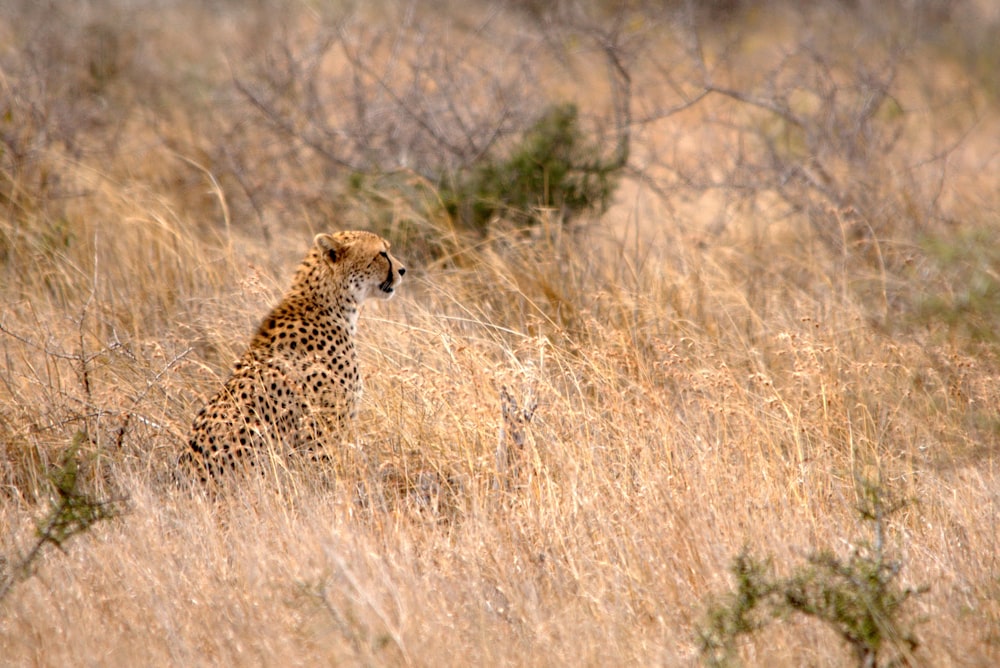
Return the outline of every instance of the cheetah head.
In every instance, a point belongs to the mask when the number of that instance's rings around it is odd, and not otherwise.
[[[349,231],[330,234],[318,234],[313,241],[333,273],[344,276],[350,289],[355,295],[359,302],[371,297],[382,299],[392,298],[406,271],[401,262],[389,253],[390,243],[376,234],[362,231]]]

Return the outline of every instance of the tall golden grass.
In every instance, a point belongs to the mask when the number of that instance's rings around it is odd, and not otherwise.
[[[998,541],[1000,398],[998,268],[997,88],[940,33],[910,50],[893,85],[905,114],[892,155],[832,175],[839,183],[876,182],[885,227],[858,233],[850,206],[824,212],[838,229],[812,227],[771,195],[746,200],[738,183],[724,189],[671,179],[671,171],[723,176],[734,159],[727,135],[759,118],[731,98],[714,95],[680,113],[635,126],[632,167],[604,218],[571,228],[545,210],[530,231],[495,225],[487,237],[464,233],[440,211],[379,184],[367,196],[330,192],[319,165],[262,163],[260,175],[225,170],[226,142],[256,134],[244,167],[282,142],[248,121],[254,111],[230,92],[242,50],[305,32],[328,19],[303,4],[272,10],[178,2],[151,20],[145,4],[121,2],[80,15],[62,7],[47,32],[28,2],[5,10],[11,23],[57,44],[4,32],[0,261],[0,517],[3,576],[24,556],[53,493],[47,477],[76,438],[83,486],[99,498],[126,498],[127,511],[44,553],[0,603],[0,655],[4,664],[193,665],[688,665],[698,661],[697,632],[710,602],[731,587],[728,568],[742,549],[771,558],[786,573],[817,549],[848,555],[867,535],[857,511],[859,479],[874,480],[908,505],[887,522],[887,544],[905,585],[930,587],[904,609],[922,644],[902,659],[921,665],[992,665],[1000,661],[1000,545]],[[315,231],[369,225],[373,200],[410,278],[394,301],[364,307],[359,335],[366,389],[357,442],[345,445],[334,476],[306,470],[281,482],[252,481],[217,499],[175,488],[170,473],[198,405],[216,389],[269,305],[277,300]],[[703,56],[710,64],[737,49],[730,85],[753,87],[758,65],[777,62],[813,14],[755,8],[704,34]],[[843,665],[850,655],[835,634],[815,621],[787,618],[740,642],[740,657],[750,665]],[[512,9],[450,7],[454,21],[418,3],[414,11],[453,31],[480,30],[498,10],[506,29],[532,20]],[[553,82],[553,90],[602,106],[589,73],[603,67],[599,52],[566,49],[584,75]],[[501,391],[534,412],[523,424],[515,471],[498,462],[497,448],[514,427],[502,418]],[[670,57],[632,61],[634,83],[655,81],[668,58],[685,67],[673,33],[652,36],[625,22]],[[284,197],[256,208],[247,183],[262,177]],[[634,108],[656,111],[662,88],[634,86]],[[822,14],[838,30],[864,32],[856,15]],[[486,42],[465,57],[488,66],[492,54]],[[67,57],[90,70],[68,74],[58,66]]]

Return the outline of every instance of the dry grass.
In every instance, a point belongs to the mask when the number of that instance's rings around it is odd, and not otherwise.
[[[840,206],[790,177],[784,190],[759,185],[800,150],[791,136],[786,154],[754,153],[754,141],[773,132],[755,109],[716,94],[677,114],[652,120],[699,67],[733,53],[740,67],[716,69],[717,85],[754,87],[754,72],[773,71],[806,19],[775,10],[773,22],[747,12],[740,41],[705,31],[700,65],[670,26],[622,23],[642,45],[620,41],[633,69],[634,163],[615,204],[602,220],[568,231],[544,211],[528,233],[497,225],[487,239],[457,232],[440,212],[378,181],[366,197],[332,190],[344,180],[293,138],[273,136],[229,77],[256,44],[287,44],[329,20],[294,3],[281,14],[179,1],[151,22],[141,2],[108,2],[108,15],[55,17],[47,27],[25,5],[4,11],[59,47],[28,52],[15,32],[3,33],[0,172],[0,524],[6,565],[25,552],[51,493],[46,474],[77,438],[83,485],[100,497],[128,497],[128,512],[48,552],[0,604],[0,654],[8,664],[678,665],[697,662],[696,630],[712,597],[730,586],[727,567],[744,546],[788,572],[814,549],[846,554],[866,534],[855,509],[858,477],[879,481],[909,505],[889,523],[889,547],[907,584],[930,586],[907,607],[921,643],[914,660],[924,665],[992,665],[1000,661],[999,469],[1000,369],[997,304],[997,97],[962,56],[949,59],[947,42],[915,39],[891,86],[907,112],[886,152],[848,165],[829,158],[834,186],[859,197]],[[171,487],[169,473],[199,402],[217,386],[267,305],[279,296],[308,239],[322,229],[366,224],[373,205],[411,277],[395,301],[366,307],[360,327],[366,389],[358,443],[345,447],[335,483],[311,472],[212,501]],[[749,665],[843,665],[849,655],[834,634],[813,623],[788,618],[741,646]],[[502,387],[523,407],[537,403],[512,472],[497,461]],[[505,35],[528,15],[474,9],[423,28],[447,43],[448,31],[489,30],[492,15]],[[67,74],[62,59],[87,63],[83,50],[122,15],[135,27],[115,41],[118,57]],[[601,56],[568,39],[562,55],[539,65],[541,79],[576,68],[585,87]],[[552,90],[587,101],[586,91],[563,81]],[[490,62],[489,40],[465,63]]]

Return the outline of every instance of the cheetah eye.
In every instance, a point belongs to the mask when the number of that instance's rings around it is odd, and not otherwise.
[[[383,258],[388,259],[388,255],[386,251],[382,251],[378,254]]]

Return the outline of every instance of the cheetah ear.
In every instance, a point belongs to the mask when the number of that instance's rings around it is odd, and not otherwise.
[[[331,262],[335,262],[339,260],[342,255],[346,250],[346,245],[332,235],[322,233],[316,235],[314,239],[314,244],[319,248],[321,252],[329,258]]]

